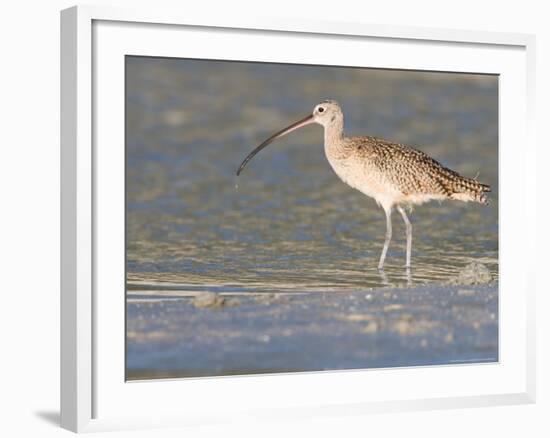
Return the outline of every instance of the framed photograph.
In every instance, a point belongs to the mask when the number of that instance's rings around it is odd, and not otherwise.
[[[534,402],[534,275],[530,258],[534,242],[535,218],[528,207],[536,202],[533,128],[534,37],[529,35],[381,26],[367,24],[223,17],[81,6],[61,11],[62,134],[62,371],[61,425],[75,432],[197,424],[239,419],[344,414],[527,403]]]

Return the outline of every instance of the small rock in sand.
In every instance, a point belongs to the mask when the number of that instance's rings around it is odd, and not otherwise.
[[[214,308],[231,307],[235,306],[239,304],[238,300],[230,298],[225,297],[213,292],[205,292],[198,295],[194,298],[193,303],[195,307],[200,308]]]
[[[474,261],[461,270],[457,276],[450,282],[453,284],[468,285],[485,284],[490,283],[493,279],[491,274],[488,268],[483,264],[479,262]]]
[[[396,321],[392,324],[392,329],[397,332],[401,335],[406,335],[411,334],[414,330],[414,323],[412,315],[404,314]]]
[[[380,325],[377,321],[373,320],[372,320],[362,329],[363,333],[371,334],[374,333],[378,332]]]

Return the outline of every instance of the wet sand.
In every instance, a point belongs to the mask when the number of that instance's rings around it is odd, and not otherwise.
[[[127,379],[168,378],[371,368],[491,362],[498,361],[498,281],[482,285],[431,285],[402,288],[376,288],[359,292],[263,293],[224,293],[175,291],[162,297],[136,291],[129,294],[127,306]]]

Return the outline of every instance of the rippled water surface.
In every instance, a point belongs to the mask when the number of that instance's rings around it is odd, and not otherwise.
[[[483,262],[498,276],[498,149],[497,78],[492,76],[358,69],[128,57],[127,64],[126,190],[127,278],[129,291],[182,289],[244,292],[248,291],[353,290],[382,286],[444,282],[473,259]],[[372,135],[416,146],[448,167],[493,186],[490,206],[456,202],[432,203],[417,207],[410,216],[413,223],[413,269],[410,277],[404,272],[404,228],[399,214],[394,215],[394,238],[387,257],[385,276],[375,269],[384,238],[385,223],[383,210],[372,200],[342,183],[332,171],[324,157],[322,127],[314,125],[295,132],[262,151],[237,179],[235,170],[250,150],[274,132],[309,113],[317,102],[329,98],[338,100],[344,109],[347,134]]]

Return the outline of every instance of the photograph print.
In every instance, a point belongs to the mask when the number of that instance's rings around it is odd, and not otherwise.
[[[134,380],[452,365],[499,362],[498,288],[499,284],[498,76],[465,72],[439,72],[336,66],[125,56],[125,84],[126,380]]]

